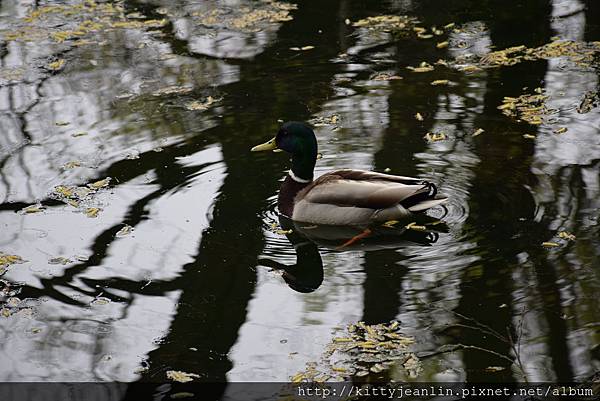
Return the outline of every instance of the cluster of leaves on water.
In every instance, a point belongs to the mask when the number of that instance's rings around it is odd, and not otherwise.
[[[74,4],[48,5],[35,8],[25,17],[20,21],[19,26],[16,30],[5,32],[3,36],[5,41],[32,41],[37,42],[48,39],[56,43],[62,43],[66,41],[77,40],[79,45],[92,42],[81,40],[90,34],[113,29],[141,29],[161,27],[166,24],[167,20],[148,19],[143,21],[128,18],[125,14],[123,5],[121,1],[98,3],[92,0],[88,0]],[[49,65],[49,69],[60,69],[65,61],[57,60],[54,66]]]
[[[393,366],[403,366],[410,377],[417,377],[422,370],[420,360],[408,347],[414,343],[414,338],[402,335],[400,331],[400,325],[396,320],[390,323],[370,325],[360,322],[348,325],[341,336],[334,337],[327,347],[321,363],[312,362],[308,364],[305,370],[294,375],[291,379],[292,383],[309,382],[322,382],[352,377],[360,377],[383,372]]]
[[[93,200],[93,196],[100,190],[109,186],[111,179],[109,176],[104,179],[100,180],[91,183],[86,186],[79,186],[59,185],[55,187],[50,195],[50,197],[63,202],[73,207],[82,209],[87,216],[93,218],[97,217],[101,209],[97,207],[87,205]]]
[[[480,59],[480,65],[489,67],[508,66],[514,65],[524,61],[533,61],[541,59],[546,59],[564,57],[568,59],[576,65],[583,68],[587,68],[591,67],[597,63],[597,55],[600,50],[600,41],[590,42],[583,42],[568,40],[556,40],[547,44],[534,48],[529,48],[523,45],[496,51],[489,53]]]
[[[337,126],[340,121],[340,116],[337,114],[333,114],[329,116],[319,116],[314,118],[308,121],[315,127],[330,126]]]
[[[554,112],[546,106],[546,102],[549,96],[545,94],[541,87],[536,89],[534,94],[524,94],[517,97],[504,97],[502,105],[498,106],[498,109],[501,110],[504,115],[511,117],[518,121],[524,121],[532,125],[539,125],[544,122],[543,117]]]
[[[576,240],[576,236],[573,234],[567,231],[559,231],[556,236],[560,239],[558,240],[564,243],[566,243],[571,242]],[[561,243],[554,241],[546,241],[542,243],[542,246],[546,248],[555,248],[560,247]]]
[[[218,103],[223,99],[221,98],[213,98],[212,96],[208,96],[204,101],[200,101],[196,100],[191,102],[186,105],[186,109],[191,110],[206,110],[213,106],[214,104]]]
[[[357,21],[352,24],[354,27],[365,28],[372,31],[385,32],[397,32],[411,29],[419,22],[416,18],[404,15],[382,15],[378,16],[374,16],[365,18]]]
[[[209,28],[222,28],[245,32],[256,32],[264,29],[267,24],[289,21],[293,19],[291,11],[297,9],[297,5],[290,3],[285,3],[272,0],[263,0],[258,2],[252,8],[248,7],[243,7],[234,10],[230,10],[223,8],[217,8],[209,11],[192,13],[192,15],[198,19],[198,23]]]
[[[592,91],[589,91],[585,93],[581,102],[577,108],[577,112],[580,114],[584,114],[590,112],[594,108],[600,106],[600,93]]]
[[[374,74],[368,79],[375,81],[382,81],[399,80],[404,79],[400,76],[396,75],[392,73],[383,72],[379,72]]]

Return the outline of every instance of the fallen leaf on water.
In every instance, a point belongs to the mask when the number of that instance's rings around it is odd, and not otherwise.
[[[425,226],[417,225],[416,222],[412,222],[405,226],[406,229],[409,229],[417,231],[426,231],[426,227]]]
[[[108,186],[111,180],[111,177],[107,177],[107,178],[95,182],[90,184],[88,184],[88,187],[95,190]]]
[[[36,205],[31,205],[24,208],[20,210],[20,213],[25,214],[30,214],[42,212],[45,208],[40,204],[34,204]]]
[[[535,135],[529,134],[523,134],[523,137],[527,139],[535,139],[536,137]]]
[[[66,126],[70,124],[70,122],[66,121],[59,121],[55,122],[55,125],[60,126]]]
[[[194,378],[199,378],[201,377],[197,374],[192,373],[188,373],[181,371],[177,371],[171,370],[166,372],[166,375],[168,379],[179,382],[184,383],[188,382],[193,381]]]
[[[497,366],[489,366],[485,368],[485,371],[490,372],[497,372],[502,371],[506,369],[505,367]]]
[[[89,133],[81,131],[83,132],[80,132],[74,133],[70,136],[75,137],[79,137],[89,135],[87,134]]]
[[[440,42],[436,44],[436,48],[441,49],[448,47],[449,42],[447,41],[442,41],[444,42]]]
[[[419,73],[433,71],[434,69],[435,68],[431,65],[425,62],[423,62],[417,67],[407,66],[406,68],[414,72],[418,72]]]
[[[64,66],[66,62],[64,59],[60,59],[58,60],[57,60],[48,64],[48,69],[55,71],[61,70]]]
[[[576,236],[570,233],[565,231],[562,231],[558,233],[558,237],[569,241],[574,241],[576,238]]]
[[[96,218],[101,209],[94,207],[89,207],[91,208],[87,208],[85,212],[86,216],[92,218]]]
[[[400,221],[394,220],[389,220],[391,221],[386,221],[386,222],[382,224],[382,226],[390,228],[394,227]]]
[[[72,197],[74,194],[73,190],[72,189],[68,187],[63,185],[59,185],[54,188],[54,192],[59,195],[64,196],[62,197],[68,198]]]
[[[441,80],[435,80],[430,83],[430,84],[434,86],[443,85],[448,85],[450,81],[448,80],[443,79]]]
[[[67,265],[68,263],[72,263],[72,260],[64,257],[55,257],[48,260],[49,265],[50,264],[58,264]]]
[[[203,101],[193,101],[185,105],[186,109],[191,110],[206,110],[214,104],[219,102],[223,99],[220,98],[216,99],[211,96],[209,96]]]
[[[560,245],[558,243],[554,242],[543,242],[542,245],[543,247],[550,248],[559,247]]]
[[[467,66],[462,66],[458,67],[458,70],[462,72],[464,72],[468,74],[476,72],[482,71],[482,68],[479,67],[474,65],[465,65]]]
[[[313,47],[315,46],[308,45],[306,46],[301,47],[301,50],[304,51],[310,50],[315,48]]]
[[[279,229],[274,232],[279,235],[285,235],[290,234],[294,231],[292,229],[286,230]]]
[[[480,128],[476,130],[472,135],[474,137],[479,135],[483,133],[484,132],[486,132],[482,129]]]
[[[561,127],[557,129],[553,133],[560,134],[564,133],[568,131],[568,128],[566,127]]]
[[[73,169],[81,166],[81,163],[78,161],[71,161],[66,163],[61,167],[66,170],[67,169]]]
[[[403,79],[402,77],[397,75],[393,75],[389,73],[385,73],[381,72],[383,73],[378,73],[370,77],[371,80],[380,81],[398,80]]]
[[[447,139],[447,136],[442,132],[438,133],[428,133],[423,137],[429,142],[434,142],[441,141]]]
[[[132,232],[133,231],[133,227],[129,225],[125,225],[124,227],[119,230],[116,234],[116,237],[122,237],[126,236]]]
[[[23,263],[25,261],[19,256],[15,255],[5,254],[0,251],[0,266],[7,266],[13,264]]]
[[[415,114],[415,118],[419,121],[423,121],[424,119],[422,115],[418,112]]]

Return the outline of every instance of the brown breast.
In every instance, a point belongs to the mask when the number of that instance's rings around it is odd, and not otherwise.
[[[285,179],[280,188],[278,199],[278,206],[279,212],[286,216],[291,218],[293,214],[294,202],[297,195],[300,191],[313,183],[314,182],[304,183],[300,183],[294,180],[288,175]]]

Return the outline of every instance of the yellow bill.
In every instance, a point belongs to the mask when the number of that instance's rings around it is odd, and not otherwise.
[[[279,151],[276,144],[275,138],[272,138],[272,139],[265,143],[255,146],[251,149],[252,152],[261,151],[273,150],[274,151]]]

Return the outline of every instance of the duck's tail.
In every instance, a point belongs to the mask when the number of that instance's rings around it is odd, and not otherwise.
[[[401,204],[404,208],[411,212],[420,212],[443,203],[448,199],[445,195],[439,193],[435,184],[425,181],[421,190],[417,191],[411,196],[403,200]]]

